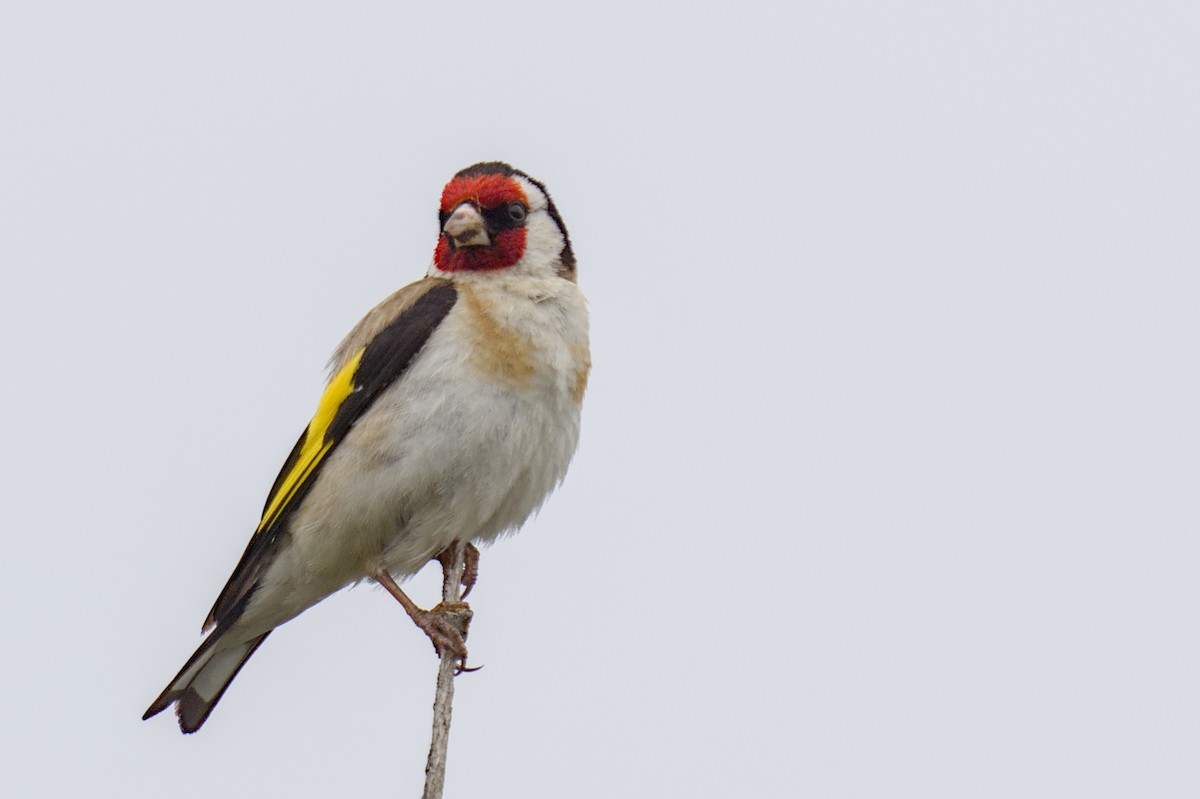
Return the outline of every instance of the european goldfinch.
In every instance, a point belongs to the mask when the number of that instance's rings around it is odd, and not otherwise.
[[[577,283],[575,259],[564,223],[543,184],[506,164],[487,161],[462,170],[443,188],[439,216],[441,231],[427,277],[397,291],[369,312],[337,347],[330,362],[330,378],[315,413],[276,478],[254,536],[203,625],[209,636],[145,713],[146,719],[175,704],[181,730],[194,733],[205,721],[233,678],[273,629],[348,584],[371,578],[407,602],[394,579],[411,575],[457,542],[488,542],[520,526],[563,478],[578,442],[581,404],[590,370],[587,308]],[[442,619],[409,603],[405,605],[438,648],[466,658],[461,636]]]

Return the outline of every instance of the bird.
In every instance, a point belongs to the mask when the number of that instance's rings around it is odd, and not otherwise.
[[[469,592],[476,573],[479,543],[489,543],[521,526],[564,478],[579,441],[581,408],[591,366],[587,302],[577,283],[576,261],[565,224],[544,184],[504,162],[480,162],[457,172],[440,193],[437,245],[425,276],[388,296],[363,317],[334,351],[329,363],[329,377],[314,414],[274,480],[253,536],[201,628],[208,636],[144,714],[147,720],[173,705],[182,733],[199,730],[242,667],[274,629],[347,585],[373,580],[391,593],[432,641],[438,653],[452,652],[465,669],[467,651],[458,627],[438,608],[422,611],[397,584],[465,542],[469,557],[463,587]]]

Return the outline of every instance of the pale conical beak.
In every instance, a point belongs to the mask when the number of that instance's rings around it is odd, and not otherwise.
[[[491,242],[482,217],[477,208],[471,202],[464,202],[456,207],[443,226],[443,232],[455,248],[475,246],[489,246]]]

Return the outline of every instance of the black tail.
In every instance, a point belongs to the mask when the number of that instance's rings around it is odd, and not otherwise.
[[[243,643],[217,646],[223,636],[223,630],[217,629],[205,640],[167,687],[145,712],[143,720],[153,717],[174,703],[180,727],[184,733],[191,733],[200,728],[244,664],[266,638],[270,631]]]

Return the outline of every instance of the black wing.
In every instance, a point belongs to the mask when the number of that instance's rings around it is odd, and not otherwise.
[[[271,560],[292,516],[314,484],[328,457],[380,395],[403,374],[434,331],[449,313],[458,298],[453,284],[440,282],[419,298],[359,351],[353,354],[330,380],[313,418],[296,444],[276,479],[265,505],[262,520],[233,573],[216,601],[205,623],[205,629],[236,618],[252,594],[260,575]]]

